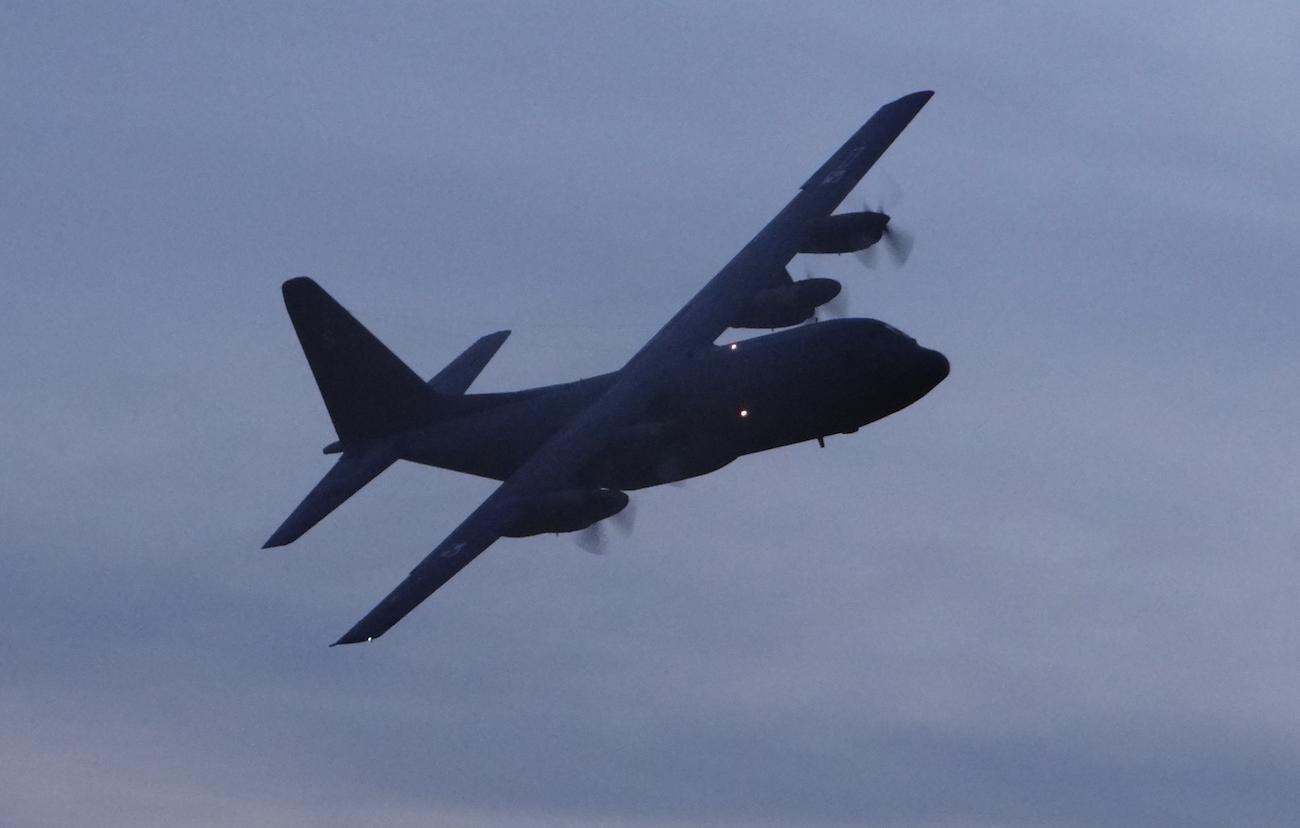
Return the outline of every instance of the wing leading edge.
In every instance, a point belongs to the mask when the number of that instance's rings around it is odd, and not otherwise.
[[[529,499],[565,485],[601,448],[615,429],[633,419],[655,392],[658,383],[695,350],[712,344],[743,312],[749,301],[798,253],[810,222],[830,215],[934,94],[923,90],[882,106],[802,187],[800,193],[712,279],[624,366],[611,388],[548,441],[476,509],[409,574],[405,580],[334,644],[366,642],[383,634],[504,534],[523,512]]]

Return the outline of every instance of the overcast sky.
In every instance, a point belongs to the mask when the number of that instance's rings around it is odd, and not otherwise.
[[[904,3],[289,3],[5,3],[0,14],[0,561],[0,824],[22,828],[438,826],[494,828],[1293,826],[1300,817],[1300,307],[1300,13],[1293,2],[1221,3]],[[753,456],[684,486],[639,492],[636,532],[596,558],[561,536],[499,542],[379,642],[327,649],[494,488],[491,482],[407,464],[395,466],[290,548],[258,548],[332,462],[319,449],[335,438],[279,298],[283,279],[309,274],[427,377],[482,333],[515,330],[474,390],[522,388],[616,369],[788,201],[805,178],[881,104],[922,88],[938,93],[848,201],[851,208],[903,191],[893,216],[918,239],[907,267],[865,271],[849,258],[800,257],[791,269],[844,280],[854,314],[883,318],[950,357],[952,376],[917,405],[856,434]]]

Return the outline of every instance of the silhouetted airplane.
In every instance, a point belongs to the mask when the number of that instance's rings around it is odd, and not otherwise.
[[[285,304],[338,436],[325,453],[342,453],[336,464],[264,545],[269,548],[291,543],[399,458],[505,481],[380,603],[335,644],[359,643],[380,636],[499,538],[578,531],[617,514],[629,504],[625,491],[674,482],[717,470],[742,455],[857,429],[919,400],[949,374],[948,361],[882,321],[846,318],[799,326],[839,293],[840,284],[828,279],[792,280],[785,267],[799,253],[845,253],[865,250],[882,239],[900,249],[883,212],[832,213],[933,95],[925,90],[885,105],[802,186],[800,193],[619,371],[576,382],[515,392],[471,395],[464,393],[510,334],[507,330],[483,337],[426,383],[312,280],[302,277],[283,283]],[[713,343],[727,328],[790,328],[721,347]]]

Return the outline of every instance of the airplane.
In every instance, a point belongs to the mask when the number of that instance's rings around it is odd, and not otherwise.
[[[833,214],[846,197],[934,94],[923,90],[884,105],[804,183],[794,199],[622,367],[614,372],[569,383],[504,393],[468,394],[468,389],[511,333],[503,330],[480,338],[427,383],[309,277],[297,277],[282,284],[284,303],[339,439],[323,450],[341,457],[262,547],[289,545],[399,459],[502,481],[500,486],[420,562],[395,589],[331,646],[368,642],[386,632],[499,538],[577,532],[622,512],[630,504],[627,492],[708,474],[744,455],[856,430],[918,401],[950,373],[947,358],[880,320],[847,317],[803,325],[841,291],[831,279],[792,279],[786,267],[797,254],[853,254],[892,237],[888,214],[868,210]],[[722,346],[714,343],[730,328],[773,331]]]

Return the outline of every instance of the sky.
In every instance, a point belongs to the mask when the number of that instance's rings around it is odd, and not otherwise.
[[[1300,812],[1300,444],[1293,437],[1300,394],[1300,91],[1300,10],[1284,2],[1003,3],[231,3],[6,3],[0,15],[0,281],[0,824],[13,827],[416,826],[496,828],[1291,826]],[[594,557],[563,536],[500,541],[384,637],[368,645],[328,649],[494,488],[490,481],[399,463],[289,548],[259,547],[332,463],[319,449],[335,438],[279,298],[282,280],[310,275],[426,377],[485,332],[515,331],[473,390],[509,390],[616,370],[784,205],[800,185],[879,105],[922,88],[937,94],[846,203],[852,209],[902,194],[891,213],[918,241],[907,266],[866,271],[850,257],[798,257],[791,271],[841,279],[853,314],[884,319],[949,356],[951,377],[915,406],[853,434],[751,456],[686,485],[638,492],[636,531]]]

